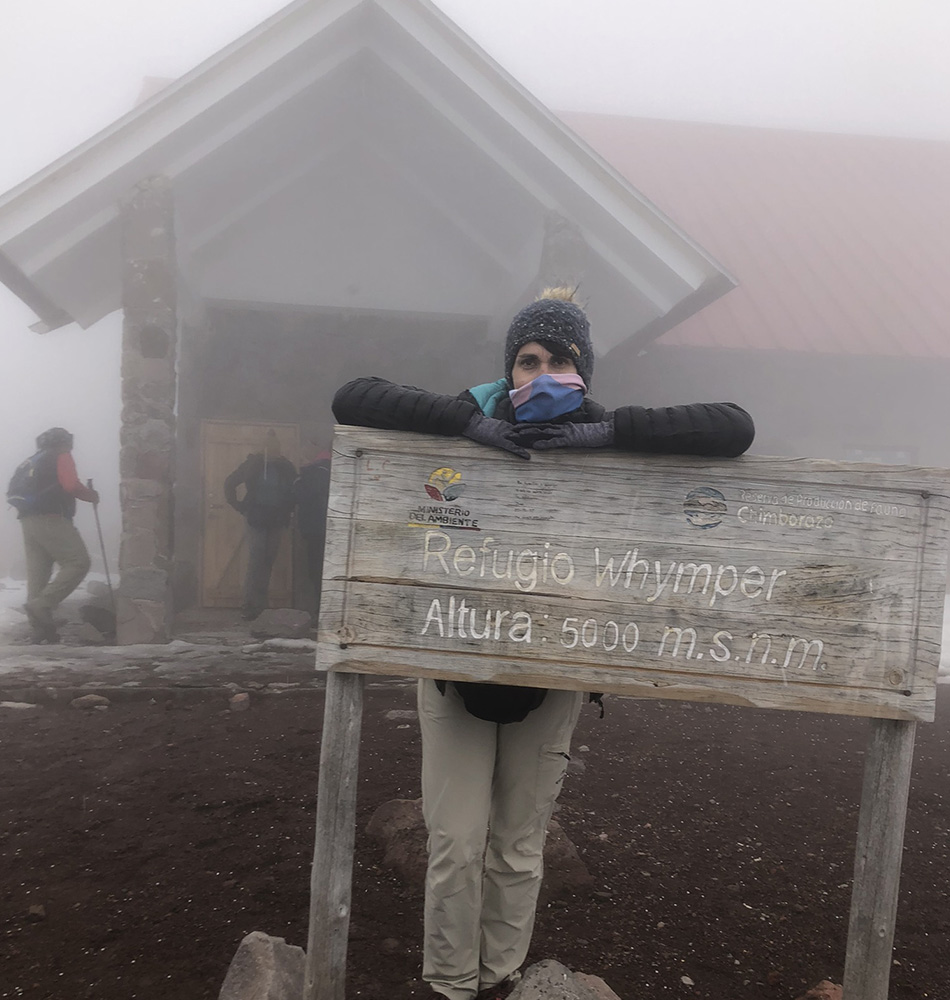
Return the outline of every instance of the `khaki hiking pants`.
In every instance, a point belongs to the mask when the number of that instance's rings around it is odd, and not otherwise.
[[[57,514],[35,514],[21,518],[27,568],[27,598],[35,608],[52,611],[81,583],[90,568],[90,557],[81,536],[71,520]],[[55,576],[51,579],[54,565],[60,566]]]
[[[472,1000],[478,991],[502,981],[524,963],[531,938],[543,868],[543,849],[548,824],[567,769],[571,738],[584,696],[578,692],[549,690],[542,705],[518,723],[496,724],[469,716],[453,684],[447,683],[444,696],[431,679],[418,681],[418,712],[421,726],[423,811],[428,833],[429,862],[426,881],[423,979],[450,1000]]]

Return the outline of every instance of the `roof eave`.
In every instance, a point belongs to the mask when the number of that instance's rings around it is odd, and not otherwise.
[[[39,321],[30,325],[30,329],[37,333],[44,334],[75,322],[73,317],[49,298],[42,290],[38,288],[16,264],[0,250],[0,281],[37,315]]]
[[[628,352],[632,350],[638,353],[643,352],[665,334],[738,286],[738,281],[726,272],[721,272],[707,280],[703,285],[680,300],[671,310],[660,316],[617,344],[604,354],[608,357],[619,351]]]

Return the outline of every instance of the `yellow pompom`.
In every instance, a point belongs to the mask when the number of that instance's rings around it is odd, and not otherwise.
[[[573,287],[563,286],[545,288],[538,297],[539,301],[543,299],[552,299],[576,303],[576,294],[578,290],[577,286]]]

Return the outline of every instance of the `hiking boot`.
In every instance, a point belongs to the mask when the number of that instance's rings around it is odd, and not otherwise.
[[[26,602],[24,609],[31,628],[31,640],[33,644],[56,643],[60,641],[51,610],[40,604],[34,599]]]
[[[50,609],[40,604],[35,598],[27,601],[23,608],[33,632],[37,634],[54,633],[56,632],[53,616]]]
[[[504,980],[499,983],[481,989],[476,996],[476,1000],[505,1000],[514,989],[520,980],[521,976],[520,972],[515,972]]]

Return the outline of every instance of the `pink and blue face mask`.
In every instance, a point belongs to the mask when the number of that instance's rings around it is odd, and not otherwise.
[[[586,393],[586,386],[582,378],[576,372],[566,374],[542,374],[519,388],[508,392],[514,408],[516,422],[546,422],[573,411],[580,406]]]

